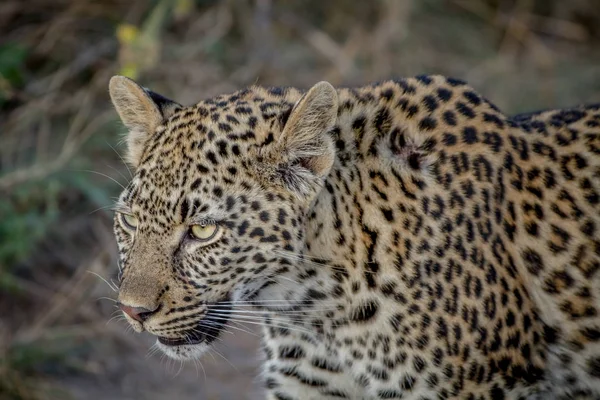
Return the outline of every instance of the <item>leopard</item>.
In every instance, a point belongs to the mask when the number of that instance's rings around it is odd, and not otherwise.
[[[125,128],[126,159],[134,174],[115,205],[114,229],[118,246],[118,306],[133,329],[156,336],[156,346],[171,358],[194,361],[213,348],[226,332],[234,333],[256,324],[261,330],[263,362],[260,376],[267,399],[403,399],[407,400],[600,399],[600,105],[583,105],[515,115],[505,113],[462,80],[438,75],[424,75],[389,80],[360,87],[337,87],[323,81],[309,88],[255,86],[184,106],[119,75],[109,81],[110,98]]]

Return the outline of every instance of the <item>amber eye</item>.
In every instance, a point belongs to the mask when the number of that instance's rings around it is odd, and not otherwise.
[[[122,213],[121,216],[122,225],[127,229],[135,231],[138,225],[138,219],[134,216],[130,214],[126,214]]]
[[[215,237],[218,231],[218,226],[213,224],[207,225],[202,225],[198,224],[196,225],[192,225],[190,229],[191,236],[195,239],[202,241],[207,241]]]

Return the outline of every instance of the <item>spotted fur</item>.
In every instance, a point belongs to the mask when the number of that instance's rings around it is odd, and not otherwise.
[[[135,168],[135,176],[120,198],[115,227],[120,253],[120,303],[149,310],[140,321],[128,317],[133,327],[173,341],[191,337],[190,344],[160,345],[171,357],[197,358],[227,326],[227,321],[257,321],[245,306],[252,303],[264,326],[264,380],[269,399],[570,399],[600,399],[600,105],[508,117],[462,81],[436,76],[424,76],[335,91],[328,83],[318,84],[305,94],[295,88],[251,88],[184,107],[163,98],[120,76],[111,80],[111,96],[130,133],[128,158]],[[205,246],[188,237],[189,224],[213,220],[223,232],[218,241]],[[134,214],[140,222],[134,235],[125,232],[120,215]]]

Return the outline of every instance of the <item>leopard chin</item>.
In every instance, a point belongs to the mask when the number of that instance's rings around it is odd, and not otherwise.
[[[213,341],[217,340],[228,322],[231,310],[231,306],[227,304],[222,306],[218,311],[210,308],[202,320],[197,323],[193,328],[177,333],[176,337],[157,336],[157,341],[156,345],[167,355],[175,359],[182,360],[199,358],[210,346]]]
[[[169,357],[176,360],[186,360],[199,359],[202,355],[206,353],[210,347],[210,343],[204,342],[195,343],[191,344],[179,344],[173,345],[169,344],[165,344],[160,340],[163,338],[158,338],[156,344],[157,347],[165,354]]]

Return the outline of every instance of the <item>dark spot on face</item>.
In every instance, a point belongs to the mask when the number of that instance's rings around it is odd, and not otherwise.
[[[424,131],[430,131],[436,128],[437,124],[437,123],[433,118],[429,117],[424,117],[419,123],[419,129],[423,130]]]
[[[443,115],[443,119],[446,124],[450,126],[456,126],[457,124],[456,116],[454,112],[449,110],[447,111],[445,111]]]
[[[523,258],[528,271],[534,275],[538,275],[544,268],[543,261],[539,253],[534,250],[530,248],[526,248],[522,253]]]
[[[180,214],[181,221],[185,221],[187,219],[189,212],[190,206],[189,208],[189,203],[187,199],[183,199],[181,203]]]
[[[462,102],[457,102],[456,105],[456,110],[461,114],[469,119],[471,119],[475,118],[475,113],[471,107]]]
[[[493,400],[504,400],[505,398],[504,390],[498,386],[496,385],[495,385],[490,392],[490,398]]]
[[[421,155],[418,153],[413,152],[409,155],[407,160],[409,165],[412,169],[416,170],[420,169],[421,159]]]
[[[379,305],[377,301],[373,299],[370,299],[365,301],[354,309],[351,314],[351,318],[354,322],[358,322],[362,323],[366,322],[375,317],[378,311]]]
[[[259,215],[260,220],[263,222],[268,222],[269,220],[269,213],[266,211],[262,211]]]
[[[473,144],[477,142],[478,142],[477,131],[474,127],[470,126],[463,129],[463,142],[467,144]]]
[[[587,370],[590,375],[596,378],[600,378],[600,357],[593,357],[588,360],[588,366]]]
[[[442,141],[444,145],[448,146],[452,146],[456,144],[457,143],[457,139],[455,135],[450,133],[445,133],[442,138]]]
[[[251,238],[258,237],[263,237],[264,235],[265,234],[263,229],[259,227],[256,227],[251,231],[249,235]]]

